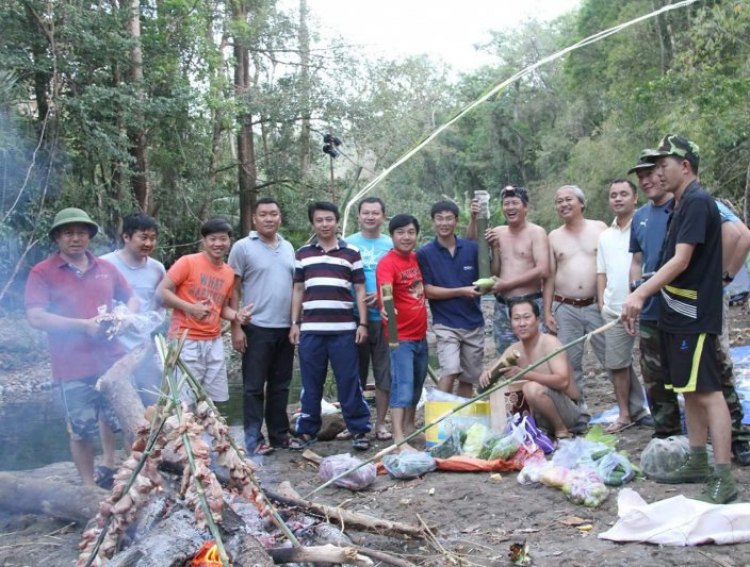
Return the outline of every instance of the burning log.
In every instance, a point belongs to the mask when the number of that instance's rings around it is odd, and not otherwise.
[[[298,508],[306,514],[322,518],[329,522],[344,526],[349,529],[397,537],[407,538],[422,539],[424,534],[421,528],[407,524],[391,521],[341,509],[341,508],[316,503],[300,498],[287,483],[281,483],[279,492],[266,491],[269,498],[285,506]]]

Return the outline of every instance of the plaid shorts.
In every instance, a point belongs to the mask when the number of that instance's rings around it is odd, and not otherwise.
[[[95,387],[98,377],[95,376],[78,380],[64,381],[59,382],[61,395],[65,409],[68,433],[73,440],[80,441],[96,437],[99,433],[98,424],[99,417],[103,419],[113,432],[120,432],[120,427],[113,409],[108,401]]]

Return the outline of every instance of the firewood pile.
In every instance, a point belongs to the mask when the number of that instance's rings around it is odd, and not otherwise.
[[[404,538],[423,538],[422,528],[372,517],[303,500],[288,485],[277,493],[265,492],[256,476],[257,466],[234,441],[223,418],[179,358],[182,340],[174,347],[157,337],[157,349],[164,365],[163,395],[158,405],[150,407],[134,421],[132,407],[127,412],[132,420],[123,426],[134,428],[134,441],[128,458],[116,472],[111,494],[99,504],[98,513],[83,534],[77,567],[102,566],[150,567],[154,566],[219,567],[299,562],[308,563],[344,563],[354,565],[374,565],[373,559],[385,564],[413,565],[408,561],[381,551],[355,547],[342,531],[330,524],[344,525],[351,529]],[[192,388],[198,402],[192,409],[180,402],[180,390],[185,387]],[[129,380],[118,380],[117,390],[131,388]],[[125,365],[120,365],[115,374],[123,377]],[[174,367],[182,371],[176,380]]]

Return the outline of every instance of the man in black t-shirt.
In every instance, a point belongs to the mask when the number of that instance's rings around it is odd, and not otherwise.
[[[664,137],[653,159],[661,182],[668,191],[674,195],[675,206],[670,219],[659,269],[654,276],[632,293],[623,304],[623,316],[627,328],[633,332],[645,299],[658,293],[660,300],[659,329],[661,334],[662,362],[670,383],[665,386],[684,394],[688,435],[691,449],[688,459],[676,469],[653,478],[659,483],[696,483],[708,480],[706,488],[698,499],[711,503],[722,504],[733,500],[738,492],[730,469],[731,450],[731,419],[721,390],[717,343],[721,331],[722,307],[721,221],[715,202],[699,185],[697,179],[699,160],[697,145],[683,137],[670,134]],[[716,464],[714,472],[709,466],[705,444],[710,431]]]

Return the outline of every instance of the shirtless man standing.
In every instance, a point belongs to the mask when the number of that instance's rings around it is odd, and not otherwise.
[[[549,233],[550,260],[549,275],[544,284],[544,305],[546,326],[551,333],[556,334],[562,343],[566,344],[598,328],[604,324],[597,302],[596,271],[597,243],[600,235],[607,227],[605,223],[584,218],[585,196],[580,187],[569,185],[558,188],[554,207],[565,224]],[[654,426],[647,408],[644,393],[636,375],[631,368],[629,405],[631,419],[639,425]],[[584,346],[582,342],[567,351],[578,388],[582,395],[582,403],[585,409],[582,365]],[[594,352],[601,365],[605,363],[605,341],[603,335],[595,335],[590,339]],[[608,372],[611,381],[612,373]]]
[[[523,187],[507,186],[500,193],[503,210],[507,225],[487,230],[486,238],[492,249],[492,260],[491,269],[495,282],[492,291],[498,301],[495,305],[493,331],[497,355],[501,355],[517,338],[512,331],[509,310],[510,303],[522,300],[532,300],[543,312],[542,283],[548,274],[549,264],[549,248],[547,234],[542,227],[527,221],[529,198],[527,189]]]

